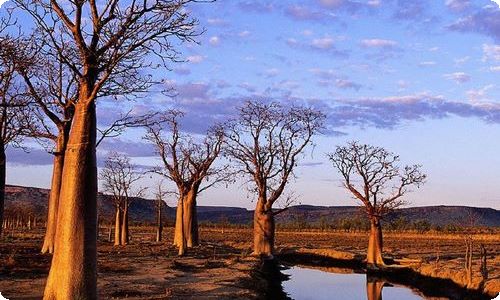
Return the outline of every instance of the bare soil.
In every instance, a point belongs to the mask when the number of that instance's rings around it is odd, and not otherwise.
[[[98,251],[99,293],[101,299],[254,299],[259,297],[259,284],[251,275],[258,261],[250,256],[252,239],[252,229],[224,229],[202,228],[200,234],[201,246],[191,249],[185,257],[179,258],[175,248],[171,246],[173,234],[172,228],[166,228],[164,235],[165,240],[160,243],[153,242],[155,235],[154,228],[142,227],[132,227],[130,245],[117,247],[107,241],[107,228],[101,228]],[[10,299],[41,299],[43,290],[50,263],[51,255],[38,253],[42,244],[43,228],[34,230],[19,230],[8,232],[0,240],[0,293]],[[405,262],[416,270],[427,275],[451,279],[458,283],[464,283],[463,260],[465,246],[462,237],[458,235],[391,233],[385,233],[384,247],[385,257]],[[276,237],[277,252],[291,251],[312,252],[344,259],[363,259],[368,240],[368,233],[326,232],[292,232],[278,231]],[[500,234],[484,235],[475,236],[474,279],[477,286],[481,280],[478,255],[480,242],[486,245],[488,253],[488,263],[489,279],[484,287],[491,293],[500,292]]]
[[[251,257],[241,254],[241,250],[213,242],[203,242],[201,246],[191,249],[186,257],[179,258],[175,247],[171,246],[172,238],[166,238],[164,242],[158,243],[152,241],[155,236],[154,231],[141,228],[132,228],[132,241],[129,245],[116,247],[106,240],[107,236],[102,232],[98,249],[98,282],[99,298],[105,299],[256,299],[257,295],[250,273],[257,261]],[[42,243],[42,232],[25,232],[16,232],[3,238],[0,243],[0,293],[9,299],[41,299],[50,264],[51,255],[39,254]],[[173,230],[169,229],[166,233],[167,237],[172,237]]]

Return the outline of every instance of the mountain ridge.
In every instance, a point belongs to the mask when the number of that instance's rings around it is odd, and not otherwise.
[[[431,225],[438,226],[444,226],[448,224],[461,224],[466,217],[474,213],[477,217],[477,225],[493,227],[500,227],[500,210],[489,208],[454,205],[430,205],[424,206],[407,207],[399,209],[385,219],[390,222],[404,219],[409,222],[424,221]],[[321,222],[327,224],[338,223],[344,220],[354,220],[363,219],[361,206],[319,206],[307,204],[288,207],[290,208],[277,216],[277,224],[299,223],[306,224],[317,224]],[[6,185],[6,214],[22,208],[29,211],[41,218],[45,218],[49,189],[12,185]],[[216,223],[221,222],[227,222],[237,224],[251,224],[253,216],[253,211],[242,207],[220,206],[197,206],[199,223],[206,222]],[[130,205],[130,215],[133,222],[153,222],[156,216],[155,211],[155,202],[149,199],[137,198]],[[99,209],[102,217],[112,219],[114,211],[111,196],[99,193],[98,197]],[[175,219],[175,207],[165,207],[164,212],[167,220]]]

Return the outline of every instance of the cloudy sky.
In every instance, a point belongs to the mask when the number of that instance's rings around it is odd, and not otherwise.
[[[340,178],[324,155],[350,139],[385,147],[399,154],[405,163],[421,163],[429,177],[426,185],[407,197],[413,206],[440,204],[451,205],[469,205],[500,208],[500,7],[490,0],[424,0],[418,1],[396,0],[366,0],[252,1],[221,0],[214,3],[196,5],[190,8],[205,30],[198,43],[180,46],[186,62],[173,64],[171,72],[163,74],[177,94],[171,98],[157,94],[131,104],[139,109],[150,106],[182,108],[187,114],[184,123],[185,131],[200,133],[212,122],[225,119],[234,114],[234,108],[247,98],[279,101],[285,104],[298,103],[321,109],[327,116],[328,134],[316,138],[317,147],[308,150],[297,172],[297,179],[289,185],[303,204],[332,205],[352,205],[356,203],[341,187]],[[33,149],[29,155],[13,149],[9,152],[8,183],[48,187],[50,180],[50,157],[41,150]],[[125,150],[139,164],[156,164],[151,149],[140,137],[140,131],[130,133],[107,143],[99,151],[101,156],[111,149]],[[239,183],[228,187],[222,186],[202,194],[200,205],[226,205],[252,207],[252,196],[247,194]],[[103,121],[118,109],[116,103],[102,101],[99,105],[99,114]],[[145,185],[157,179],[147,179]]]

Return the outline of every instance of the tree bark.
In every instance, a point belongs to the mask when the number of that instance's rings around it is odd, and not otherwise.
[[[186,248],[186,240],[185,236],[184,223],[182,219],[184,207],[184,203],[185,197],[181,193],[180,200],[180,201],[178,205],[178,211],[179,223],[179,227],[178,232],[179,230],[178,252],[178,256],[182,256],[185,254]],[[176,228],[176,232],[177,234],[177,230]]]
[[[183,213],[183,209],[181,205],[182,205],[183,201],[182,197],[185,197],[181,195],[178,200],[176,211],[175,227],[174,232],[174,240],[173,245],[179,247],[180,247],[183,235],[182,230],[183,225],[182,223]]]
[[[158,200],[157,209],[157,227],[156,242],[161,242],[162,240],[162,233],[163,229],[162,218],[162,201],[160,200]]]
[[[381,226],[380,219],[376,217],[371,217],[370,222],[370,233],[367,254],[367,265],[372,267],[383,266],[385,265],[382,256],[383,243],[382,230]]]
[[[256,209],[254,213],[254,250],[253,255],[269,258],[273,257],[274,248],[275,232],[275,223],[274,216],[271,209],[266,208],[264,199],[259,199],[257,203]]]
[[[122,216],[121,207],[118,205],[116,205],[115,220],[115,226],[114,241],[114,245],[117,246],[121,245],[121,236],[122,220]]]
[[[6,172],[6,162],[5,145],[2,143],[0,143],[0,224],[4,223],[3,222],[4,215],[5,195]],[[2,235],[2,228],[0,228],[0,238]]]
[[[182,200],[183,201],[179,200],[176,215],[176,219],[174,241],[174,245],[180,246],[181,238],[181,224],[184,230],[184,236],[187,247],[193,247],[199,245],[199,233],[197,217],[197,207],[196,198],[198,193],[197,189],[190,189],[185,195]],[[183,207],[182,212],[179,208],[180,203],[183,203]],[[179,221],[183,219],[183,224]]]
[[[47,226],[41,253],[53,253],[56,230],[58,208],[64,163],[64,154],[67,141],[66,135],[64,132],[60,132],[56,144],[56,151],[53,162],[53,166],[52,179],[48,205]]]
[[[121,245],[127,245],[129,242],[129,223],[128,210],[129,204],[127,198],[124,202],[123,213],[122,219],[121,236]]]
[[[57,219],[56,232],[52,262],[44,293],[44,300],[58,300],[77,299],[84,300],[97,299],[97,250],[96,231],[97,197],[96,137],[96,117],[95,102],[89,98],[91,93],[91,85],[86,81],[80,85],[80,99],[75,107],[75,113],[66,151]]]
[[[183,218],[184,222],[184,228],[186,243],[187,247],[191,247],[198,246],[199,244],[198,222],[197,219],[197,205],[196,201],[197,191],[195,190],[190,190],[187,195],[184,202]]]

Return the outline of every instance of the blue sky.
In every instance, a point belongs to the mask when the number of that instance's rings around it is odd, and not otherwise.
[[[316,107],[327,114],[328,134],[316,139],[317,147],[308,150],[297,172],[297,179],[289,185],[303,204],[332,205],[352,205],[356,203],[341,187],[340,177],[325,158],[325,153],[350,139],[385,147],[401,155],[404,163],[422,163],[429,178],[426,185],[410,194],[407,199],[415,206],[440,204],[453,205],[469,205],[500,208],[500,69],[500,9],[493,1],[439,0],[428,1],[384,0],[236,1],[222,0],[214,3],[196,4],[189,8],[205,29],[197,44],[179,45],[186,63],[172,64],[172,72],[157,74],[167,78],[167,86],[176,88],[177,96],[170,98],[153,92],[149,98],[126,104],[139,110],[148,107],[176,107],[186,111],[185,130],[197,133],[213,122],[223,120],[234,114],[234,108],[247,99],[262,99],[279,101],[285,104],[298,103]],[[29,155],[10,149],[8,183],[48,187],[50,180],[50,156],[35,147]],[[124,149],[138,164],[156,164],[150,148],[140,137],[142,132],[132,131],[117,139],[108,141],[98,152],[102,156],[110,149]],[[221,186],[201,194],[200,205],[226,205],[252,207],[251,197],[237,184],[229,187]],[[107,120],[121,107],[109,100],[103,100],[98,106],[101,120]],[[157,179],[146,179],[143,184],[147,185]]]

